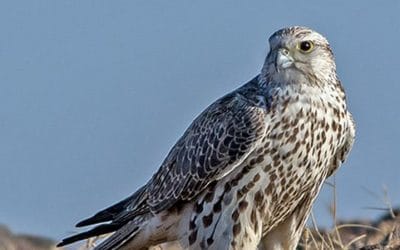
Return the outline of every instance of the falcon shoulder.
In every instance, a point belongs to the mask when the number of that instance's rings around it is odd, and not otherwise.
[[[259,93],[260,89],[257,84],[257,77],[247,84],[216,101],[198,116],[174,146],[158,171],[152,178],[148,184],[148,198],[147,203],[153,212],[159,212],[169,208],[178,201],[190,200],[201,192],[212,182],[225,176],[238,166],[252,151],[260,141],[265,133],[265,117],[267,106],[264,96]]]

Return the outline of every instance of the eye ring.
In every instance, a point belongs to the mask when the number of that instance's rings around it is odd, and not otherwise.
[[[299,50],[305,53],[308,53],[312,51],[314,47],[314,43],[310,41],[303,41],[299,43],[297,47],[298,47]]]

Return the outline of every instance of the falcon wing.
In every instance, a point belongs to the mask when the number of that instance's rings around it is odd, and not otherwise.
[[[260,142],[266,131],[265,122],[266,102],[257,92],[257,77],[242,87],[218,100],[209,107],[194,121],[172,149],[158,171],[149,182],[129,197],[118,203],[97,213],[93,216],[78,223],[78,227],[110,221],[109,223],[101,224],[88,231],[64,239],[57,246],[61,246],[94,236],[117,231],[113,235],[99,245],[96,249],[109,249],[119,246],[135,235],[140,224],[151,211],[156,213],[169,208],[177,202],[191,199],[204,190],[210,183],[223,177],[236,168],[254,149]]]
[[[160,168],[148,184],[148,198],[147,203],[153,212],[159,212],[169,208],[178,201],[191,199],[197,195],[212,182],[221,178],[229,173],[243,161],[253,150],[265,133],[265,115],[266,111],[265,102],[258,103],[254,100],[256,95],[252,93],[252,98],[248,98],[246,91],[255,91],[247,89],[240,89],[219,99],[209,107],[194,121],[172,149]]]
[[[330,166],[329,167],[328,175],[327,176],[329,177],[335,173],[336,171],[340,166],[346,159],[354,143],[355,137],[355,124],[352,116],[349,111],[348,113],[347,111],[347,122],[343,129],[345,134],[345,137],[343,145],[339,148],[335,154],[332,162]]]

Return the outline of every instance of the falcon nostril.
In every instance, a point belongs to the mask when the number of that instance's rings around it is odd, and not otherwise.
[[[288,56],[289,54],[289,50],[284,48],[280,51],[282,51],[282,54]]]

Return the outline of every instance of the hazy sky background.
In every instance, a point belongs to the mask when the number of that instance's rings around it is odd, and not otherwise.
[[[400,0],[372,1],[258,1],[189,1],[185,0],[165,1],[61,1],[1,1],[0,8],[0,222],[9,225],[14,231],[44,235],[59,239],[74,231],[73,225],[79,220],[129,195],[148,180],[160,164],[172,146],[196,115],[217,98],[246,82],[259,72],[268,49],[267,38],[277,29],[291,25],[306,25],[328,37],[336,56],[339,75],[347,92],[349,105],[357,124],[357,140],[349,159],[337,175],[338,214],[339,218],[368,217],[374,218],[382,213],[366,207],[383,207],[383,185],[387,186],[391,201],[400,206],[400,110],[400,62]],[[330,202],[332,189],[326,186],[314,209],[318,221],[328,226],[331,221],[326,209]]]

